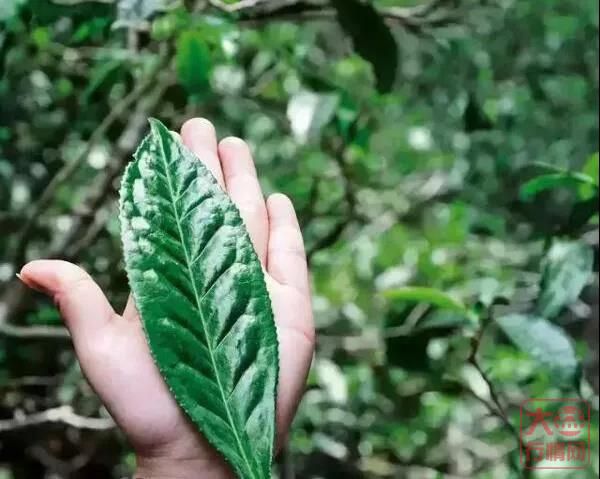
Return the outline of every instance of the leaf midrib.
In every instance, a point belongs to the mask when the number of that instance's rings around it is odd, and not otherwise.
[[[167,161],[164,142],[159,132],[159,138],[162,155],[161,155],[165,169],[169,191],[171,207],[172,206],[186,262],[188,273],[192,287],[196,304],[201,320],[202,329],[204,334],[211,363],[227,416],[239,450],[247,467],[253,478],[256,478],[241,441],[230,410],[225,395],[217,367],[212,346],[206,329],[205,320],[202,310],[202,303],[191,267],[190,257],[185,244],[183,230],[181,226],[179,215],[175,201],[175,196],[168,162]]]

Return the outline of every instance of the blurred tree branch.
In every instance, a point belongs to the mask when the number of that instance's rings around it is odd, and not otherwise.
[[[331,18],[336,16],[336,12],[327,1],[315,0],[243,0],[233,4],[228,4],[220,0],[209,0],[210,5],[224,12],[237,15],[240,21],[249,23],[272,20],[307,20],[323,18]],[[379,9],[380,15],[391,22],[402,24],[410,30],[419,30],[423,28],[439,26],[459,20],[458,16],[452,13],[459,3],[455,0],[433,0],[433,1],[412,7],[391,7]]]
[[[61,424],[79,429],[96,430],[109,430],[114,428],[114,423],[112,419],[108,418],[94,418],[81,416],[75,413],[72,407],[68,405],[64,405],[59,407],[28,415],[22,413],[18,414],[12,419],[0,420],[0,433],[4,433],[46,424],[50,423]]]
[[[242,0],[236,3],[232,4],[227,3],[221,0],[209,0],[209,4],[214,7],[229,13],[233,13],[239,11],[253,8],[260,4],[268,2],[270,0]]]
[[[471,394],[481,401],[490,411],[494,415],[500,418],[519,443],[520,439],[520,434],[510,420],[494,384],[479,362],[477,358],[482,340],[488,327],[491,323],[491,318],[485,318],[476,334],[471,341],[471,351],[467,361],[478,371],[488,388],[491,400],[495,408],[486,400],[480,397],[472,390]]]
[[[49,326],[17,326],[7,323],[0,323],[0,337],[1,335],[13,338],[26,339],[70,339],[70,336],[66,328]]]

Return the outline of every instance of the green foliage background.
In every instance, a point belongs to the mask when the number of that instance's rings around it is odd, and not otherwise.
[[[299,211],[311,263],[318,348],[307,391],[287,449],[280,455],[276,472],[281,478],[543,477],[521,469],[518,449],[519,403],[531,397],[583,397],[591,402],[593,455],[589,468],[555,477],[598,477],[598,156],[598,3],[594,0],[460,0],[425,3],[387,0],[368,5],[353,1],[244,2],[136,0],[103,1],[2,0],[0,10],[0,479],[121,477],[131,472],[133,456],[117,431],[103,427],[94,430],[46,420],[43,412],[57,408],[86,418],[107,416],[80,373],[56,311],[46,299],[26,292],[13,276],[26,259],[60,257],[80,262],[108,292],[115,306],[123,307],[128,292],[120,248],[116,198],[119,175],[146,128],[146,117],[156,116],[175,129],[189,116],[211,118],[221,136],[233,134],[246,138],[253,146],[265,193],[281,191],[291,196]]]

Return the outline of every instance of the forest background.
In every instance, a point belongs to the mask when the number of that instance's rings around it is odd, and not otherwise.
[[[1,0],[0,5],[0,479],[124,477],[132,472],[133,455],[79,371],[69,340],[52,303],[20,286],[14,275],[26,260],[43,257],[63,258],[82,264],[107,291],[115,306],[123,307],[129,290],[123,268],[116,208],[119,177],[154,115],[176,130],[188,117],[203,116],[213,120],[221,137],[234,134],[250,141],[265,192],[283,191],[293,199],[300,216],[310,261],[318,344],[308,388],[286,449],[279,455],[274,473],[279,478],[598,478],[598,2],[594,0],[378,0],[370,3],[353,0],[185,0]],[[590,401],[592,413],[590,461],[583,471],[534,472],[524,469],[519,460],[520,404],[530,398],[564,398]]]

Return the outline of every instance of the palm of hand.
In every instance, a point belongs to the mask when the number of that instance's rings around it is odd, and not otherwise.
[[[195,430],[174,401],[151,357],[144,335],[140,319],[131,297],[122,317],[115,313],[98,287],[87,274],[74,265],[56,261],[35,261],[25,266],[20,274],[24,282],[53,295],[71,332],[82,368],[88,379],[117,423],[131,442],[143,467],[153,467],[154,462],[164,469],[164,462],[181,464],[189,460],[196,467],[206,467],[205,477],[225,477],[228,470],[213,450]],[[291,202],[282,195],[273,195],[265,204],[248,147],[242,140],[230,138],[218,144],[213,126],[205,120],[196,119],[186,122],[181,133],[184,143],[202,160],[239,208],[258,255],[263,264],[274,311],[280,345],[280,372],[277,411],[277,443],[285,439],[304,386],[314,347],[314,335],[306,263],[300,231]]]

